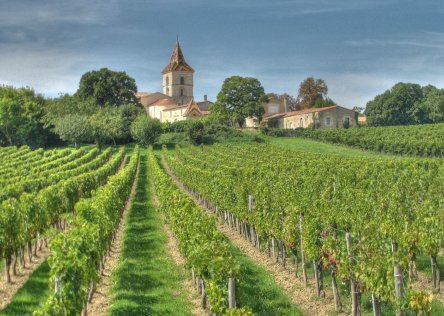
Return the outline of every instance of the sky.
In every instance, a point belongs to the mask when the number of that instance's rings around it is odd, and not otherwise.
[[[62,93],[73,93],[77,90],[80,78],[86,72],[106,67],[116,71],[124,71],[136,80],[139,91],[150,92],[161,91],[161,71],[167,65],[178,35],[186,61],[195,69],[194,96],[199,102],[206,93],[210,100],[215,100],[225,78],[235,75],[259,78],[266,92],[297,94],[298,87],[304,79],[311,76],[325,80],[329,90],[328,94],[337,104],[350,108],[363,105],[398,82],[411,82],[444,88],[444,2],[436,0],[293,0],[93,0],[0,0],[0,84],[31,87],[48,97],[55,97]]]

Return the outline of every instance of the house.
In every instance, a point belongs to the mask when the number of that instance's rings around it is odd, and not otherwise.
[[[285,98],[270,97],[268,101],[268,102],[261,103],[265,111],[263,115],[264,118],[267,117],[278,114],[283,113],[287,113],[288,109],[287,99]],[[260,122],[259,121],[257,117],[254,117],[248,116],[245,121],[245,125],[247,128],[258,127]]]
[[[171,122],[202,117],[209,114],[209,108],[213,103],[207,100],[206,94],[201,102],[194,101],[193,91],[194,83],[193,79],[194,73],[194,69],[186,62],[178,40],[177,39],[169,64],[162,70],[162,80],[163,92],[140,92],[136,94],[148,115],[153,118],[157,118],[162,122]]]
[[[337,105],[327,106],[329,107],[317,108],[313,108],[295,111],[291,111],[282,113],[278,113],[264,117],[263,121],[270,127],[294,129],[295,128],[306,128],[310,127],[326,129],[333,128],[356,127],[358,126],[357,116],[358,116],[357,112]]]

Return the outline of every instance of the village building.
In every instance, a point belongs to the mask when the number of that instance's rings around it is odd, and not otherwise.
[[[264,116],[263,120],[267,125],[268,127],[294,129],[297,128],[315,128],[326,129],[339,128],[358,127],[358,113],[353,110],[336,105],[320,108],[311,108],[302,110],[285,112]]]
[[[194,69],[186,62],[178,40],[176,43],[169,64],[162,70],[162,80],[163,92],[140,92],[136,94],[147,113],[150,117],[159,119],[162,122],[173,122],[207,116],[209,113],[209,108],[213,103],[207,100],[206,94],[202,102],[196,102],[193,95],[194,79]]]

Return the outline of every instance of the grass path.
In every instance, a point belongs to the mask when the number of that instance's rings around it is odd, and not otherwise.
[[[4,310],[0,311],[0,315],[5,316],[12,316],[31,315],[39,306],[43,302],[47,295],[49,290],[49,266],[46,259],[32,274],[25,284],[15,295],[12,301]]]
[[[163,229],[163,223],[159,214],[154,208],[149,189],[145,151],[141,151],[140,169],[139,180],[136,191],[136,195],[125,223],[125,229],[122,253],[117,267],[113,274],[114,287],[110,293],[112,297],[109,315],[191,315],[191,304],[187,299],[188,290],[183,288],[183,281],[186,276],[184,270],[178,267],[167,253],[166,246],[169,237]]]

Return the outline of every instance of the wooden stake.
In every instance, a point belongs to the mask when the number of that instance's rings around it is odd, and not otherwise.
[[[306,266],[304,249],[303,244],[303,219],[304,217],[302,213],[300,216],[299,230],[300,228],[300,246],[301,260],[301,264],[303,276],[304,285],[307,286],[307,270]]]
[[[235,290],[235,279],[233,278],[229,278],[228,283],[228,307],[230,308],[234,308],[236,307]]]
[[[404,295],[403,278],[402,272],[399,264],[395,259],[394,268],[394,273],[395,293],[397,298],[400,302],[402,300]],[[394,255],[397,251],[397,244],[393,242],[392,245],[392,252]],[[400,308],[395,315],[399,316],[403,316],[405,315],[404,311]]]
[[[359,316],[361,313],[360,309],[359,294],[357,284],[354,278],[352,271],[350,271],[351,296],[352,300],[352,316]],[[351,266],[353,266],[353,255],[351,245],[351,235],[347,231],[346,236],[346,242],[349,259],[351,262]]]

